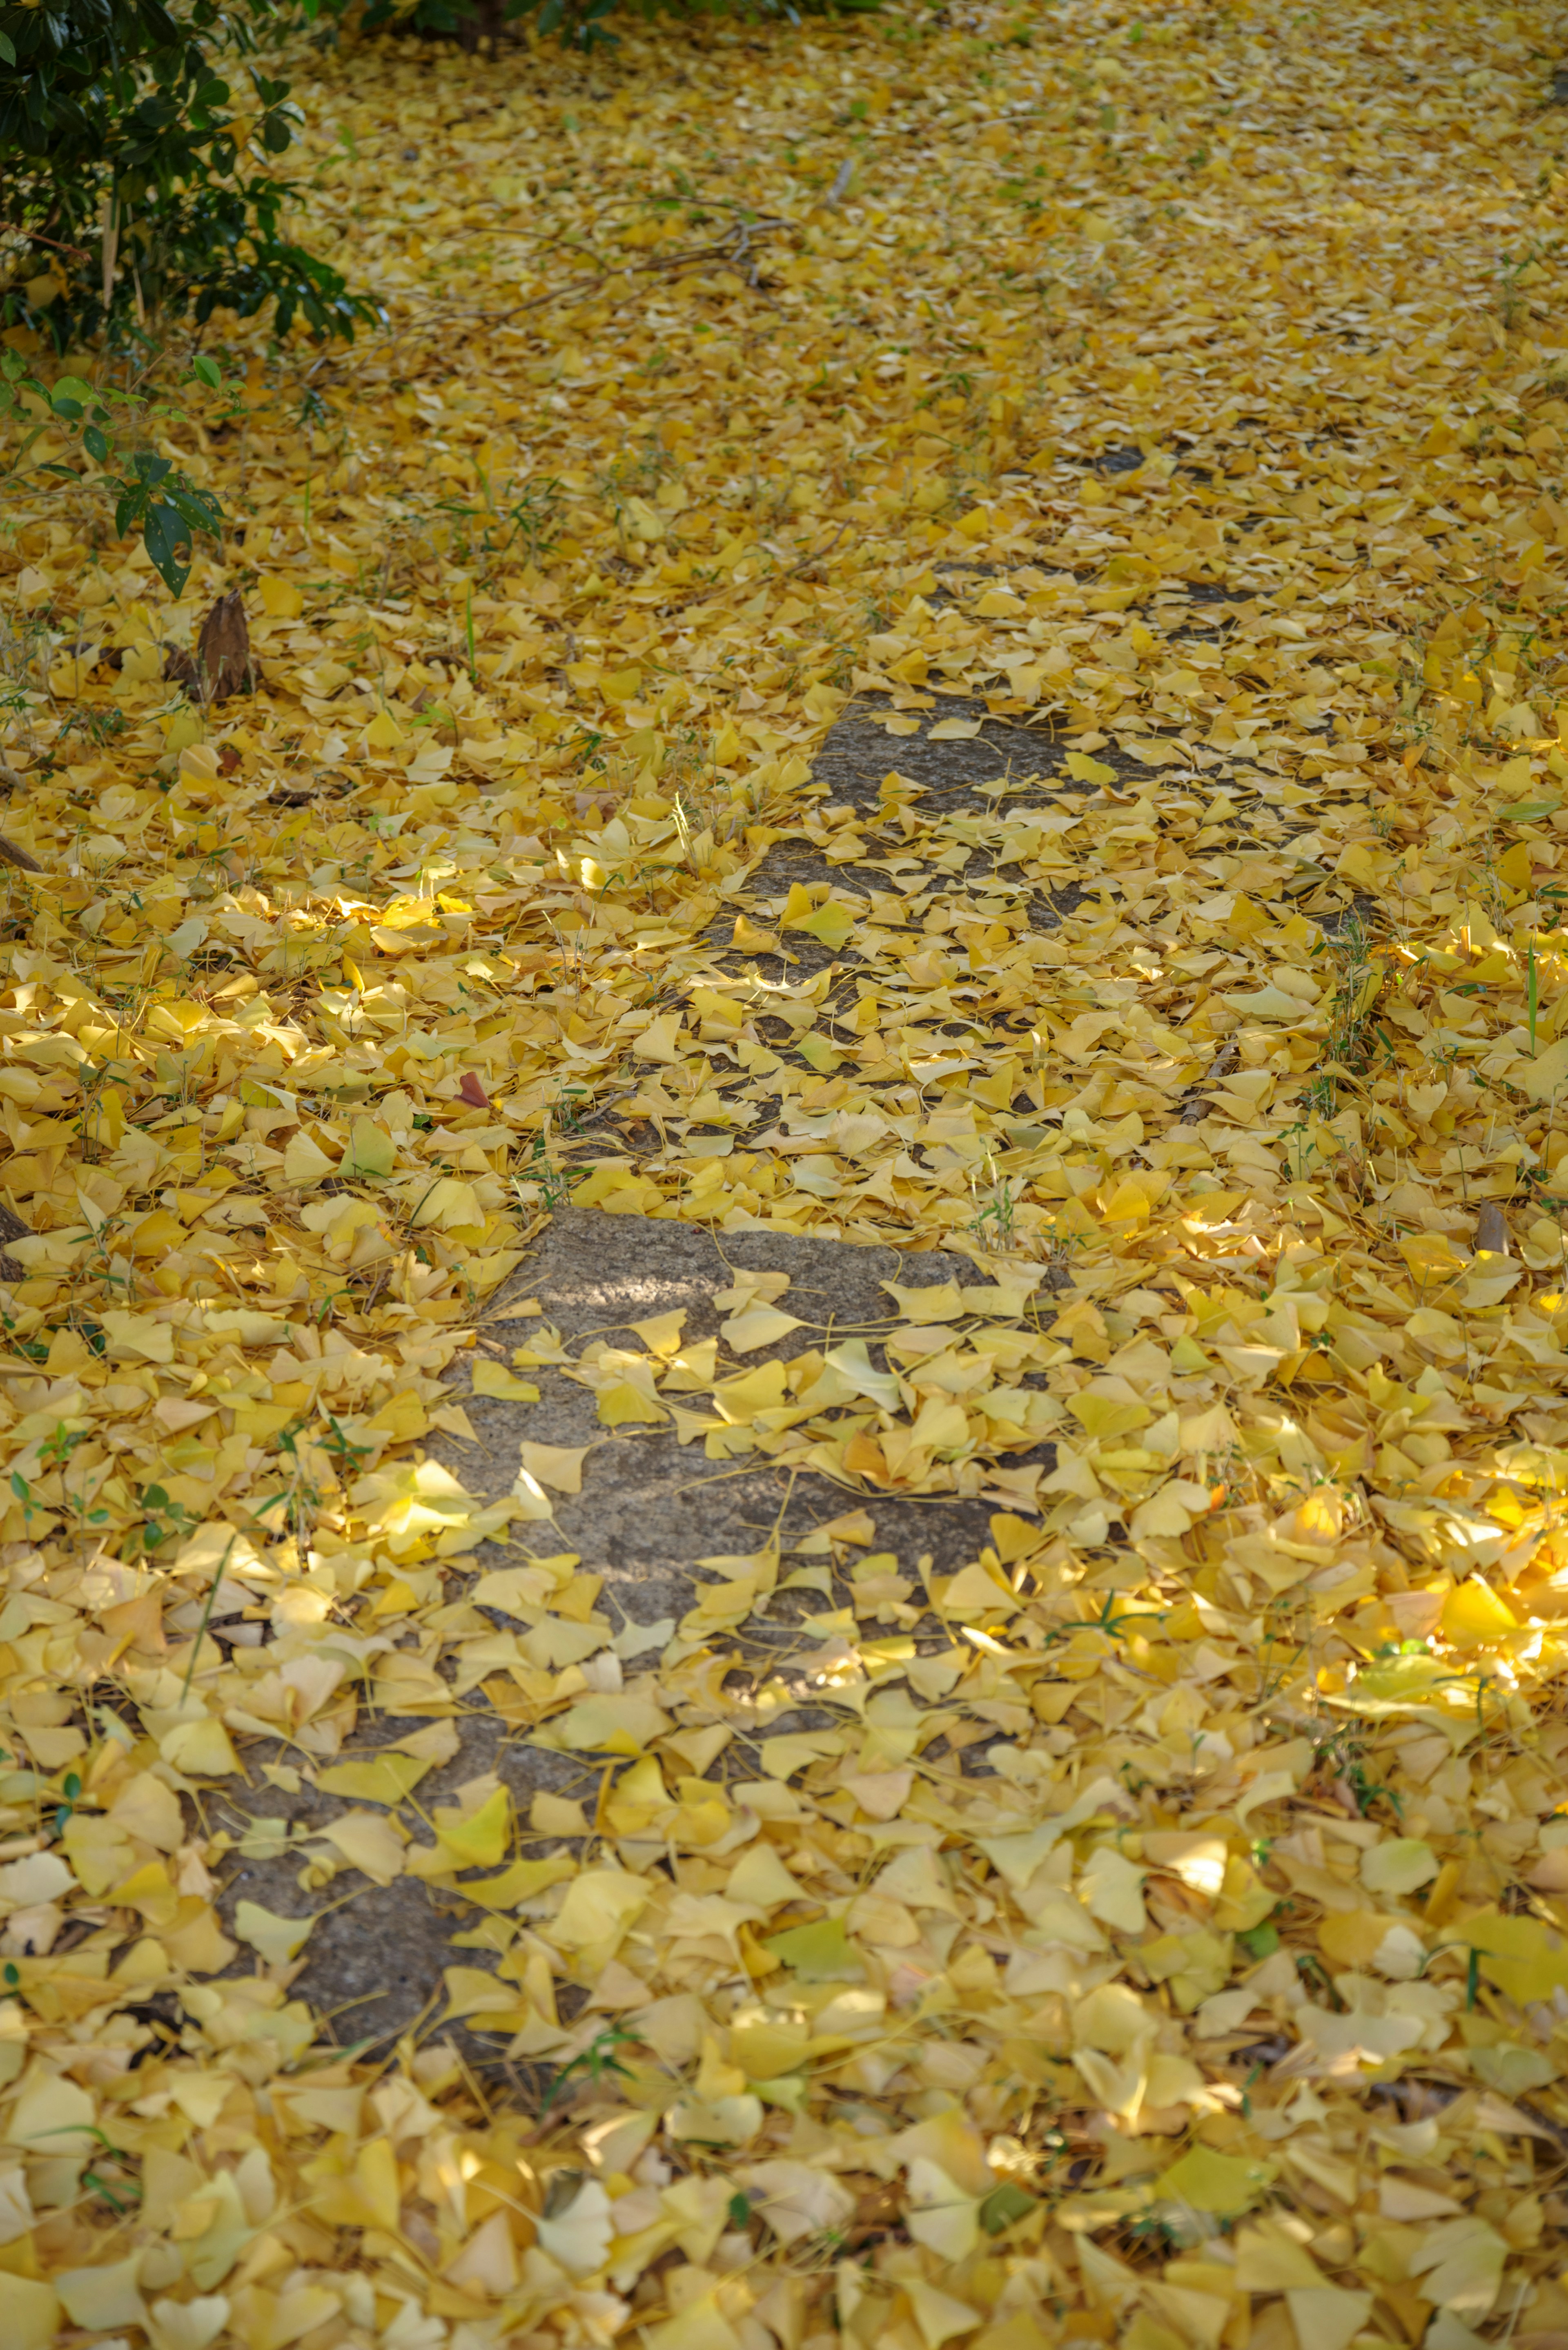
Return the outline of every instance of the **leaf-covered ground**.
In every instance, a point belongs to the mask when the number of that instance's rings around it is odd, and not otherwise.
[[[1568,407],[1552,22],[1535,8],[1296,12],[1276,3],[1226,16],[1095,9],[637,36],[587,62],[405,45],[304,50],[306,224],[389,315],[352,351],[214,345],[239,390],[170,444],[223,499],[230,535],[175,608],[83,484],[6,517],[6,831],[46,871],[6,871],[0,1187],[16,1212],[5,1303],[0,2244],[6,2341],[476,2350],[646,2339],[657,2350],[1122,2342],[1131,2350],[1562,2344],[1568,2000],[1564,1259],[1557,1185],[1568,1063],[1568,754],[1558,745]],[[829,1475],[844,1507],[799,1555],[731,1556],[651,1646],[551,1537],[583,1455],[542,1442],[462,1483],[420,1449],[472,1430],[441,1378],[461,1354],[475,1393],[524,1403],[546,1364],[593,1388],[607,1447],[673,1427],[693,1459]],[[680,1319],[500,1348],[486,1324],[531,1235],[565,1198],[616,1214],[890,1243],[911,1253],[880,1324],[796,1331],[783,1275],[736,1274],[719,1336],[687,1345]],[[418,2033],[369,2049],[291,1994],[309,1921],[221,1899],[271,1786],[339,1804],[299,1860],[321,1908],[402,1874],[423,1879],[463,1942]],[[494,1777],[427,1813],[418,1790],[481,1707],[583,1773],[522,1820]],[[882,1494],[988,1498],[992,1544],[950,1577],[872,1546]],[[228,588],[248,608],[258,691],[202,712],[162,672]],[[459,2020],[512,2062],[477,2073],[443,2029]],[[971,1283],[921,1281],[922,1250],[971,1257]]]

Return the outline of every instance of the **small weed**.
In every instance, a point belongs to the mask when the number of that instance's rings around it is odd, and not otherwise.
[[[1284,1142],[1290,1161],[1293,1180],[1298,1183],[1304,1181],[1309,1161],[1318,1156],[1318,1146],[1311,1139],[1311,1124],[1306,1118],[1299,1118],[1292,1125],[1282,1129],[1281,1139]]]
[[[621,2048],[638,2045],[637,2036],[611,2024],[599,2032],[583,2053],[561,2068],[541,2099],[541,2114],[546,2111],[575,2080],[598,2088],[612,2075],[630,2079],[630,2069],[621,2062],[617,2052]]]
[[[1328,956],[1335,967],[1335,983],[1331,1003],[1329,1030],[1320,1071],[1303,1090],[1303,1109],[1326,1121],[1337,1110],[1340,1081],[1344,1076],[1360,1077],[1371,1065],[1381,1039],[1375,1017],[1386,983],[1387,971],[1375,957],[1372,937],[1361,915],[1353,912],[1334,937],[1326,937],[1315,951]]]
[[[1338,1729],[1316,1745],[1315,1768],[1352,1796],[1359,1816],[1366,1816],[1377,1798],[1384,1797],[1397,1814],[1402,1815],[1402,1799],[1384,1782],[1371,1780],[1366,1772],[1364,1745],[1350,1729]]]
[[[989,1195],[982,1201],[976,1171],[971,1170],[970,1180],[974,1212],[967,1229],[982,1247],[1002,1253],[1013,1248],[1015,1215],[1023,1187],[1020,1184],[1016,1190],[1008,1179],[998,1175],[993,1157],[988,1154],[985,1170],[990,1182]]]
[[[138,1544],[143,1553],[154,1552],[171,1540],[188,1538],[198,1522],[182,1503],[171,1500],[161,1484],[152,1483],[144,1488],[141,1494],[143,1519],[140,1528],[133,1530],[132,1541]]]
[[[566,1170],[556,1165],[549,1157],[545,1134],[535,1137],[531,1154],[515,1180],[517,1184],[531,1183],[536,1186],[539,1203],[552,1215],[566,1204],[570,1196],[570,1182]]]

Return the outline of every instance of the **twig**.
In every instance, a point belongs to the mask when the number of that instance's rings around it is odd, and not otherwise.
[[[38,232],[7,221],[0,221],[0,233],[9,233],[26,238],[31,242],[49,246],[76,259],[85,261],[88,256],[85,249],[50,238]]]
[[[786,569],[782,576],[786,578],[792,577],[815,563],[824,560],[834,551],[850,525],[846,521],[840,525],[832,538],[823,546],[810,552]]]
[[[559,299],[587,296],[618,276],[667,272],[711,262],[749,262],[752,238],[796,227],[797,224],[782,217],[771,216],[752,224],[738,224],[726,240],[638,263],[625,262],[602,271],[597,278],[578,280],[539,295],[493,318],[487,317],[486,324],[499,324]],[[748,283],[755,289],[757,286],[757,265],[753,264],[748,271]]]

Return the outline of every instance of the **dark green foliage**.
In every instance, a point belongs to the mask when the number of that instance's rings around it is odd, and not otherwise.
[[[152,316],[191,313],[201,325],[221,306],[247,317],[271,306],[278,334],[301,318],[314,337],[352,332],[356,320],[374,315],[335,269],[282,234],[278,218],[289,188],[263,159],[284,153],[301,118],[285,82],[266,77],[254,63],[256,26],[274,20],[276,0],[244,0],[243,10],[225,12],[208,0],[43,0],[39,6],[0,5],[0,225],[20,240],[9,284],[0,286],[0,319],[42,329],[59,350],[108,328],[116,344],[146,341]],[[225,49],[240,61],[248,88],[238,97],[213,60]]]
[[[164,402],[155,407],[129,394],[98,390],[76,377],[63,376],[50,388],[30,374],[16,351],[0,354],[0,421],[15,425],[18,439],[0,487],[12,492],[31,477],[90,483],[114,497],[114,528],[120,537],[140,530],[150,558],[176,599],[182,595],[190,573],[193,543],[200,534],[218,536],[223,515],[216,498],[170,459],[145,448],[152,425],[174,421],[180,412]],[[31,449],[45,432],[55,425],[78,437],[94,470],[78,470],[56,459],[29,466]],[[199,355],[192,363],[192,380],[214,392],[223,387],[215,362]],[[130,469],[119,473],[109,470],[117,461]]]
[[[454,38],[470,49],[482,39],[497,40],[508,26],[531,17],[544,35],[557,35],[563,45],[583,48],[614,45],[618,38],[607,21],[623,9],[649,21],[665,16],[694,20],[701,17],[783,18],[797,26],[805,15],[875,13],[881,0],[367,0],[360,20],[362,31],[399,30]],[[348,0],[300,0],[306,20],[340,18],[348,13]]]

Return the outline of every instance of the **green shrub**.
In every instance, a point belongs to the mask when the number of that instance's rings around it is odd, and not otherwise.
[[[10,283],[0,282],[0,321],[38,328],[61,350],[107,329],[113,343],[146,342],[153,317],[192,313],[198,325],[222,307],[248,317],[271,306],[279,335],[299,318],[316,338],[346,333],[375,313],[335,269],[280,233],[280,210],[290,191],[266,161],[286,151],[301,118],[285,82],[269,78],[254,64],[256,26],[275,19],[276,0],[244,0],[238,14],[201,0],[47,0],[45,5],[0,5],[0,224],[15,240]],[[251,91],[241,107],[214,58],[226,50],[242,63]]]
[[[358,24],[364,34],[390,30],[451,36],[472,48],[482,36],[496,40],[507,26],[532,17],[543,35],[557,34],[563,45],[586,48],[616,43],[607,20],[622,9],[649,21],[667,15],[690,19],[702,16],[776,17],[798,26],[804,15],[875,13],[880,0],[364,0]],[[343,19],[349,12],[354,0],[300,0],[307,21]]]

